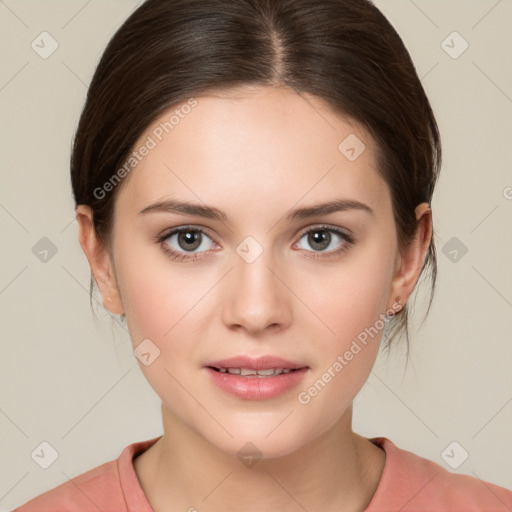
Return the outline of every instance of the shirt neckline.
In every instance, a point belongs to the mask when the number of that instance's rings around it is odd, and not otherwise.
[[[117,466],[119,474],[121,488],[126,504],[126,508],[128,512],[154,512],[142,488],[135,471],[133,459],[148,449],[160,439],[164,435],[160,435],[153,438],[131,444],[124,449],[119,457]],[[385,437],[379,436],[380,437],[365,438],[384,451],[386,455],[384,466],[378,486],[370,502],[364,512],[376,512],[389,489],[390,481],[390,469],[394,464],[396,448],[392,441]]]

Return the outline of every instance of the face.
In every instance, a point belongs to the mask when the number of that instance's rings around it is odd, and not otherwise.
[[[384,313],[393,311],[396,293],[393,282],[399,256],[389,188],[377,173],[374,142],[360,126],[334,114],[320,99],[285,89],[254,87],[241,92],[200,95],[192,108],[173,107],[151,125],[134,149],[146,144],[150,149],[127,178],[116,200],[112,252],[116,283],[134,348],[146,353],[141,370],[162,401],[167,416],[177,420],[226,453],[234,454],[247,442],[252,442],[266,458],[289,454],[329,430],[348,413],[353,400],[367,378],[374,363],[382,335]],[[243,376],[207,368],[213,363],[238,356],[283,358],[295,370],[272,377]],[[365,206],[313,211],[312,207],[336,201],[351,201]],[[164,201],[197,205],[200,209],[149,208]],[[168,134],[161,126],[177,108],[180,112]],[[224,363],[228,367],[251,367],[251,361]],[[269,360],[262,363],[263,369],[288,365]]]

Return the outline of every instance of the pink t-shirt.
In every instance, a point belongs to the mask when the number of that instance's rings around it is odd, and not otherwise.
[[[490,512],[512,512],[512,492],[504,488],[468,475],[451,473],[438,464],[398,447],[386,437],[377,437],[368,439],[386,451],[385,467],[378,488],[365,512],[417,512],[424,511],[447,512],[469,512],[473,511]],[[38,496],[11,512],[153,512],[136,476],[133,464],[133,458],[147,449],[158,440],[160,436],[149,440],[134,443],[124,448],[118,459],[107,462],[76,477]]]

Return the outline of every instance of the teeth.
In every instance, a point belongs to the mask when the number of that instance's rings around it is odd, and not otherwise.
[[[261,369],[263,370],[258,370],[257,373],[259,375],[266,376],[273,375],[279,371],[279,369],[276,369],[274,372],[274,369]],[[243,373],[242,374],[243,376]]]
[[[293,370],[289,369],[277,368],[262,369],[258,370],[243,368],[219,368],[220,373],[226,373],[239,375],[244,376],[261,376],[265,377],[272,376],[276,376],[284,373],[285,374],[289,373]]]

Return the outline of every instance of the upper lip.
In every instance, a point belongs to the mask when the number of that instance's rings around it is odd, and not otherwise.
[[[254,358],[247,356],[242,355],[220,360],[208,363],[204,366],[218,368],[241,368],[258,370],[274,368],[295,369],[306,367],[306,365],[289,361],[282,358],[269,355],[264,355],[260,357]]]

